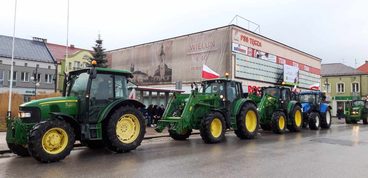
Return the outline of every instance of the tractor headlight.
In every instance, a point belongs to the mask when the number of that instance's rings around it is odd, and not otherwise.
[[[21,118],[27,118],[31,117],[31,113],[29,112],[24,112],[20,111],[18,114],[18,117]]]

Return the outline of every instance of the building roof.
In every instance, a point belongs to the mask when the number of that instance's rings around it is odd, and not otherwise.
[[[368,74],[368,61],[365,61],[365,63],[356,69],[360,71]]]
[[[352,67],[339,63],[332,63],[328,64],[322,64],[321,67],[321,76],[338,76],[355,75],[361,75],[365,73],[358,70],[357,70]]]
[[[14,47],[14,58],[17,59],[35,61],[39,62],[54,63],[54,59],[50,52],[43,41],[38,38],[34,38],[34,40],[31,40],[19,38],[15,38]],[[9,36],[0,35],[0,57],[11,58],[12,54],[12,42],[13,38]]]
[[[52,43],[47,43],[47,47],[48,47],[51,53],[58,63],[65,59],[66,47],[65,45],[54,44]],[[78,48],[77,48],[72,45],[68,48],[68,56],[72,54],[76,53],[82,50],[84,50],[92,52],[92,51],[86,49]]]

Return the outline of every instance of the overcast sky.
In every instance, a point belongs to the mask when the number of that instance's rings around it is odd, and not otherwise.
[[[182,1],[168,0],[130,0],[70,0],[70,17],[69,42],[77,47],[89,48],[93,46],[98,33],[101,33],[105,48],[109,50],[162,39],[227,25],[236,14],[258,23],[261,27],[261,34],[265,36],[319,57],[323,59],[323,63],[342,62],[353,67],[361,65],[368,57],[368,1],[364,0],[287,0],[189,0]],[[66,45],[66,26],[67,0],[18,0],[16,31],[16,37],[31,39],[34,36],[48,39],[48,42]],[[12,36],[13,28],[14,0],[0,0],[0,34]]]

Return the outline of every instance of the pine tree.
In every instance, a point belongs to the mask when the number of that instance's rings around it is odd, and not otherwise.
[[[93,58],[90,60],[96,60],[97,64],[96,67],[100,67],[105,68],[109,65],[107,64],[108,62],[106,56],[105,50],[102,46],[102,44],[103,40],[101,38],[99,33],[98,38],[95,42],[96,42],[95,46],[93,48],[94,52],[92,54]]]

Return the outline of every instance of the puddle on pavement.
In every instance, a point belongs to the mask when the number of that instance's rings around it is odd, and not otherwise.
[[[349,140],[338,139],[324,138],[316,138],[311,140],[312,141],[322,143],[332,144],[336,145],[349,146],[355,146],[360,145],[367,144],[368,142],[358,141],[360,140],[355,141]]]

